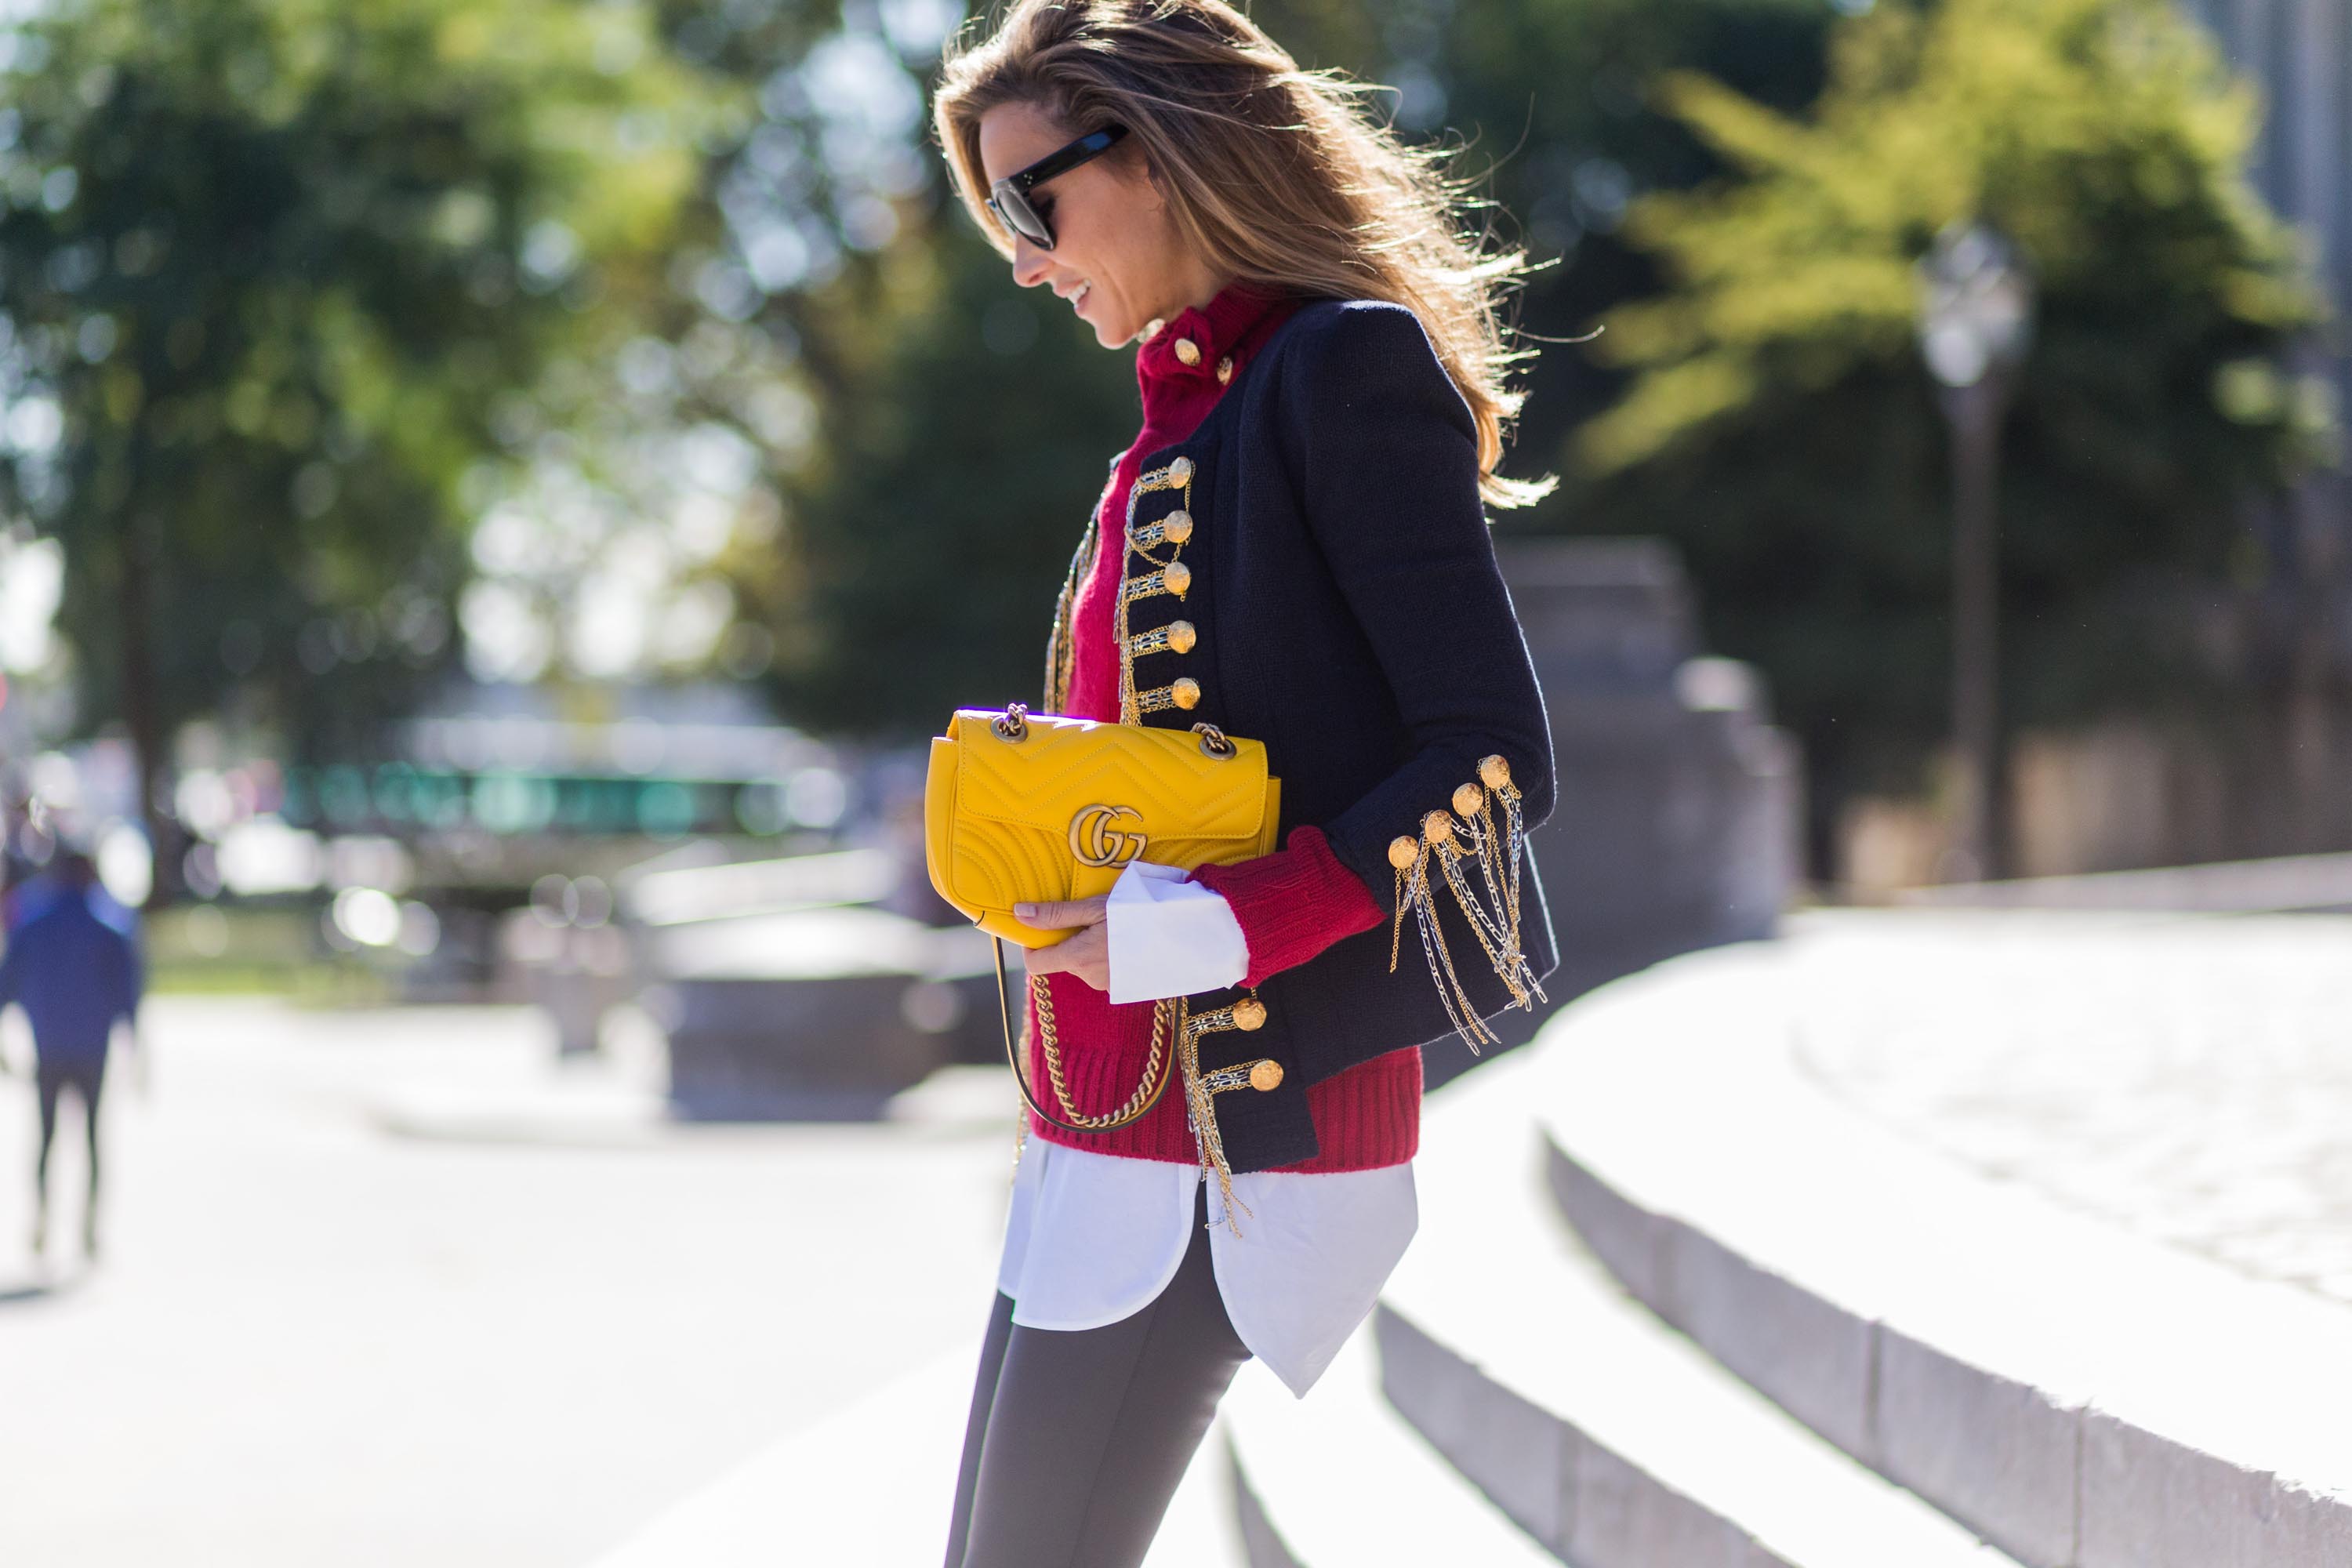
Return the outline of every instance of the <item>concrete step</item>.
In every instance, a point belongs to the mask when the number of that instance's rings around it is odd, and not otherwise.
[[[2317,973],[2352,949],[2352,926],[2326,916],[2201,918],[2011,912],[1837,911],[1791,918],[1788,938],[1678,957],[1579,999],[1528,1050],[1529,1078],[1518,1094],[1545,1127],[1555,1204],[1624,1289],[1816,1432],[2038,1568],[2344,1568],[2352,1549],[2352,1310],[2316,1293],[2254,1277],[2057,1203],[2025,1182],[1996,1179],[1832,1097],[1809,1067],[1852,1032],[1899,1037],[1928,1077],[1972,1048],[2053,1034],[2040,1015],[2093,988],[2100,1005],[2078,1027],[2146,1037],[2144,1074],[2163,1082],[2187,1030],[2252,1027],[2225,999]],[[2315,1080],[2337,1041],[2322,1022],[2309,1055]],[[2200,987],[2217,1002],[2201,1013],[2178,1002]]]
[[[1801,1426],[1624,1293],[1551,1210],[1531,1098],[1543,1068],[1540,1044],[1475,1071],[1430,1104],[1418,1163],[1423,1226],[1375,1314],[1385,1391],[1398,1410],[1502,1511],[1563,1560],[1591,1568],[2011,1568],[2011,1560]]]
[[[977,1339],[919,1367],[845,1409],[772,1444],[653,1520],[591,1564],[591,1568],[769,1568],[780,1563],[871,1565],[875,1568],[929,1568],[942,1560],[978,1350]],[[1173,1499],[1144,1568],[1244,1568],[1223,1436],[1213,1427]]]
[[[1390,1407],[1380,1389],[1380,1371],[1369,1326],[1353,1337],[1303,1402],[1257,1363],[1246,1363],[1223,1406],[1228,1458],[1249,1568],[1428,1568],[1439,1564],[1474,1564],[1480,1568],[1531,1568],[1558,1562],[1505,1518]]]

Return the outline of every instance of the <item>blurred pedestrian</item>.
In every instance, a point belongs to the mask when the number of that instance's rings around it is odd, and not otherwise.
[[[142,964],[127,921],[98,888],[94,866],[87,855],[70,850],[60,854],[51,869],[55,893],[11,936],[0,959],[0,1011],[13,1002],[25,1009],[34,1037],[40,1131],[36,1169],[36,1214],[31,1247],[37,1255],[45,1250],[48,1215],[48,1166],[62,1092],[71,1087],[84,1112],[88,1152],[88,1192],[83,1227],[84,1254],[95,1258],[100,1171],[99,1128],[100,1094],[114,1023],[128,1025],[136,1048],[136,1011],[142,986]]]

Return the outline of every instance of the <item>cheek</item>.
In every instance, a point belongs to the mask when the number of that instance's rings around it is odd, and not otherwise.
[[[1136,296],[1150,267],[1151,247],[1147,243],[1139,244],[1132,231],[1075,236],[1067,263],[1075,271],[1093,279],[1098,288],[1105,288],[1124,299]]]

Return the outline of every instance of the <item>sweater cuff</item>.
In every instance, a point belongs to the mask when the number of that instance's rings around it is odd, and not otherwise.
[[[1362,881],[1334,857],[1320,828],[1302,825],[1290,832],[1286,848],[1232,865],[1208,864],[1194,868],[1192,879],[1224,897],[1243,931],[1249,953],[1249,967],[1238,984],[1254,986],[1273,974],[1308,961],[1334,942],[1380,924],[1384,913]]]

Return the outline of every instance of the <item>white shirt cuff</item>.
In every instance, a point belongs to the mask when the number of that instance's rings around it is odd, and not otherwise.
[[[1137,860],[1129,862],[1107,896],[1106,915],[1109,1002],[1125,1004],[1200,993],[1234,985],[1247,971],[1249,958],[1245,938],[1225,898],[1204,886],[1186,880],[1185,869]]]

